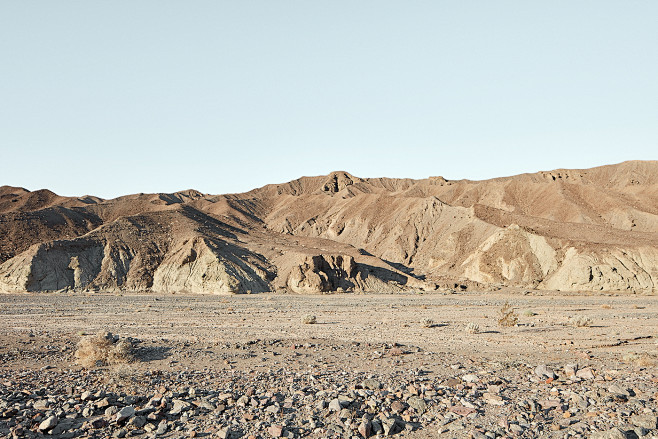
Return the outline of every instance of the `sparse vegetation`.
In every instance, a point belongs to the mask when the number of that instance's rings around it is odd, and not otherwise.
[[[646,353],[627,353],[622,358],[625,362],[633,364],[639,367],[650,367],[656,365],[656,361]]]
[[[469,322],[467,326],[466,327],[466,331],[471,334],[475,334],[480,332],[480,328],[479,325],[473,322]]]
[[[591,318],[584,316],[579,316],[572,319],[573,325],[577,327],[587,327],[591,326],[593,322]]]
[[[303,317],[302,322],[305,324],[313,324],[317,323],[317,319],[315,315],[308,314]]]
[[[430,328],[434,326],[435,325],[434,320],[433,320],[429,318],[424,318],[421,323],[422,323],[423,327]]]
[[[102,331],[95,335],[83,337],[78,344],[75,354],[76,362],[85,367],[89,368],[129,363],[135,360],[132,343],[127,340],[121,340],[110,332]]]
[[[523,312],[523,315],[527,317],[532,317],[537,315],[538,314],[531,310],[527,310]]]
[[[507,302],[499,309],[499,316],[498,323],[500,326],[509,327],[515,326],[518,322],[518,317],[512,306]]]

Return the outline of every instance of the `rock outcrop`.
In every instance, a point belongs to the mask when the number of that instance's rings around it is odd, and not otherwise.
[[[226,242],[210,242],[203,238],[197,238],[185,242],[167,254],[155,271],[152,290],[162,292],[173,292],[182,291],[194,293],[217,294],[256,293],[270,291],[269,282],[272,278],[272,274],[267,270],[271,268],[262,259],[257,263],[239,254],[245,251]]]
[[[317,255],[306,257],[303,262],[293,268],[288,277],[286,285],[292,292],[306,294],[313,294],[329,292],[366,292],[370,291],[387,292],[400,292],[408,281],[408,277],[391,269],[356,263],[354,257],[347,255]]]

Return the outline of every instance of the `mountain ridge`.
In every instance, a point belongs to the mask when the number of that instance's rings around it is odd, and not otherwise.
[[[324,293],[333,291],[390,292],[409,290],[433,291],[458,287],[497,288],[501,286],[569,291],[627,291],[653,293],[658,286],[658,161],[630,161],[587,169],[561,169],[476,181],[430,177],[425,179],[361,178],[344,171],[267,185],[239,194],[210,195],[190,188],[172,193],[136,194],[107,199],[92,196],[62,197],[46,189],[33,191],[11,186],[0,186],[0,291],[187,291],[195,293],[253,293],[269,291]]]

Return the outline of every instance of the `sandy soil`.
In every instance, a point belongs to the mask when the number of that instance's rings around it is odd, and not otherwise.
[[[166,373],[197,373],[219,376],[229,371],[239,376],[262,373],[300,373],[347,374],[351,377],[422,375],[424,380],[440,381],[470,373],[481,373],[490,368],[514,381],[530,383],[526,377],[539,364],[552,365],[556,370],[571,362],[613,375],[604,379],[623,377],[628,386],[658,377],[657,365],[658,303],[655,297],[634,295],[585,296],[579,295],[550,295],[531,292],[527,294],[486,293],[393,295],[335,295],[313,296],[271,295],[211,296],[173,295],[88,295],[44,294],[0,295],[0,373],[56,372],[81,369],[74,364],[75,345],[82,335],[104,330],[136,339],[138,362],[123,367],[121,371],[105,368],[108,376]],[[508,301],[514,308],[520,322],[515,327],[500,327],[497,322],[499,310]],[[409,437],[436,437],[436,427],[425,426],[402,436]],[[124,391],[147,392],[136,379],[122,383]],[[590,327],[574,326],[574,317],[591,318]],[[317,316],[317,324],[303,324],[303,317],[309,314]],[[479,326],[479,333],[469,333],[465,327],[471,321]],[[433,319],[433,327],[424,327],[424,319]],[[109,388],[118,384],[111,379],[104,382]],[[495,426],[496,417],[488,422]]]
[[[55,351],[72,346],[82,334],[108,330],[119,335],[137,338],[146,344],[168,349],[167,359],[148,361],[148,367],[168,367],[172,359],[180,367],[191,366],[184,356],[177,358],[179,353],[229,342],[243,342],[272,339],[298,341],[317,339],[336,343],[385,344],[398,343],[421,348],[426,353],[484,357],[492,360],[511,359],[523,361],[561,361],[587,353],[594,357],[614,361],[629,353],[656,354],[656,336],[658,332],[658,303],[653,296],[518,295],[465,293],[449,295],[334,295],[312,296],[268,295],[227,296],[79,295],[46,294],[32,295],[0,295],[0,352],[39,350],[39,343],[46,343]],[[520,321],[516,327],[500,327],[497,322],[500,308],[507,302],[513,305]],[[195,366],[223,367],[215,363],[212,349],[202,349],[192,357]],[[3,366],[41,367],[45,364],[24,358]],[[581,316],[591,318],[590,327],[574,327],[573,319]],[[469,321],[479,325],[480,333],[470,335],[465,328]],[[310,325],[301,322],[307,313],[317,316],[317,324]],[[435,324],[431,329],[423,326],[423,319],[432,319]]]

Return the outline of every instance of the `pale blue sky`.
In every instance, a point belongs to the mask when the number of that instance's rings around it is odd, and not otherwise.
[[[45,187],[65,195],[93,194],[104,197],[140,192],[169,192],[193,187],[207,193],[241,192],[266,184],[343,169],[359,176],[485,178],[564,167],[588,167],[634,159],[658,159],[658,1],[351,1],[163,1],[46,1],[0,0],[0,184],[19,185],[32,190]]]

